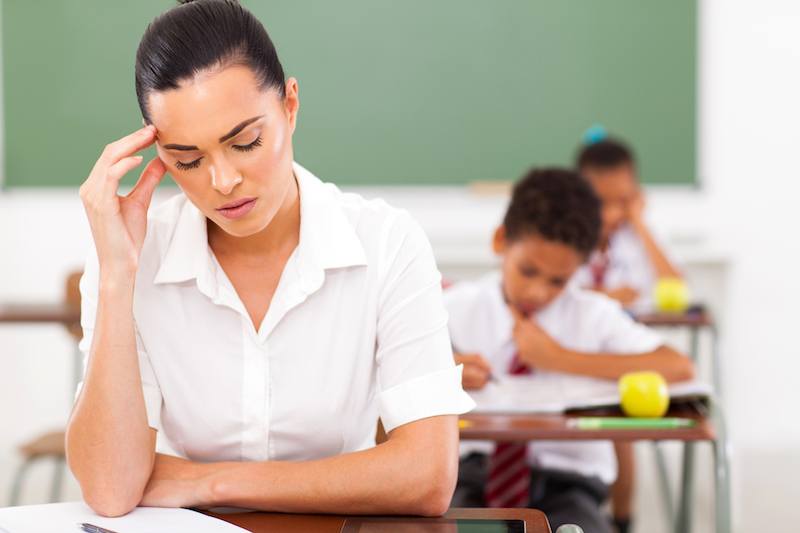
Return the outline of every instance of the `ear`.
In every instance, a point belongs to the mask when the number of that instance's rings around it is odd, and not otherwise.
[[[494,232],[492,245],[494,253],[498,255],[505,253],[507,243],[506,238],[506,231],[504,225],[500,225]]]
[[[284,105],[290,125],[291,133],[293,134],[296,128],[296,122],[299,109],[299,90],[296,78],[290,76],[285,83],[285,92]]]

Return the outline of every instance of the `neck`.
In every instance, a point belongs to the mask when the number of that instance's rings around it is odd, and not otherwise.
[[[228,234],[213,222],[207,218],[208,242],[215,254],[220,255],[232,255],[255,258],[272,256],[277,252],[287,247],[294,248],[299,240],[300,218],[300,197],[296,178],[292,176],[291,181],[284,198],[278,211],[266,227],[254,234],[244,237],[239,237]]]

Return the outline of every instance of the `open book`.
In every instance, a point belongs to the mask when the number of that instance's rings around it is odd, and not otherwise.
[[[187,509],[156,508],[140,507],[125,516],[114,518],[100,517],[82,502],[70,502],[50,504],[0,508],[0,533],[46,533],[81,532],[80,523],[89,523],[119,533],[242,533],[246,530],[218,519]]]
[[[530,376],[503,376],[487,384],[482,390],[468,391],[477,404],[474,413],[560,413],[569,409],[588,408],[619,405],[618,385],[616,381],[554,373],[540,372]],[[708,398],[711,393],[710,384],[694,380],[668,385],[671,399]]]

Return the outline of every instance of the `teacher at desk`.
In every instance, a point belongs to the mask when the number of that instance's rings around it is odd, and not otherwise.
[[[457,416],[474,406],[461,387],[461,367],[454,366],[440,289],[440,276],[425,234],[406,212],[338,190],[293,161],[293,138],[299,110],[298,80],[286,78],[274,47],[262,24],[234,0],[198,0],[168,9],[148,26],[138,48],[135,70],[136,91],[145,127],[106,146],[79,191],[95,241],[81,281],[83,341],[87,369],[68,425],[67,458],[87,503],[102,516],[124,515],[136,506],[195,507],[233,506],[281,512],[297,512],[440,515],[448,508],[455,485],[458,461]],[[143,162],[137,152],[155,143],[157,153],[128,195],[118,195],[119,180]],[[149,211],[153,190],[168,171],[182,192]],[[156,453],[157,430],[182,458]],[[380,418],[389,436],[385,443],[375,446],[376,421]]]

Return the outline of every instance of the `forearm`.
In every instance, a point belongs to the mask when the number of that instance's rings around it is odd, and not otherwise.
[[[225,505],[284,512],[344,513],[351,514],[399,514],[440,515],[447,509],[454,489],[458,465],[457,430],[455,416],[448,416],[449,424],[445,438],[428,439],[415,443],[407,439],[390,439],[385,443],[367,450],[307,462],[220,463],[210,466],[210,505]]]
[[[123,514],[139,503],[153,464],[155,431],[148,427],[139,369],[132,310],[133,282],[125,280],[101,281],[95,329],[87,370],[82,389],[67,428],[66,448],[69,465],[80,485],[87,503],[101,514]]]
[[[651,352],[639,354],[624,355],[604,353],[585,353],[563,349],[561,354],[550,359],[546,364],[546,369],[561,372],[614,380],[629,372],[642,371],[654,371],[659,373],[669,382],[685,381],[692,378],[694,373],[693,365],[689,359],[668,347],[663,346]]]
[[[678,278],[682,278],[682,273],[669,260],[653,237],[646,224],[642,221],[632,223],[633,228],[642,240],[646,253],[655,272],[658,278],[669,277]]]

